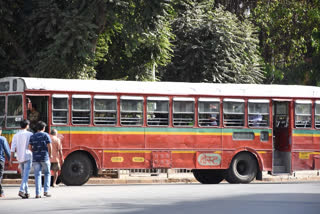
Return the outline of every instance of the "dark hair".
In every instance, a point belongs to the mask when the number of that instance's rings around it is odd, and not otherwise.
[[[46,127],[46,123],[42,121],[38,121],[37,124],[36,129],[37,127],[37,131],[41,131],[42,130]]]
[[[26,119],[22,120],[20,123],[20,127],[24,129],[29,125],[30,125],[30,121]]]
[[[56,135],[57,134],[57,130],[56,129],[52,129],[50,133],[52,135]]]

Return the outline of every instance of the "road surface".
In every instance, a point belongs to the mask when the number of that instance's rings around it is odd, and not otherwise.
[[[320,214],[320,182],[310,182],[308,183],[258,183],[233,185],[225,183],[214,185],[188,184],[172,184],[108,185],[63,186],[51,189],[52,197],[48,198],[35,199],[34,186],[31,185],[31,199],[20,199],[17,195],[19,187],[16,185],[4,185],[6,198],[0,198],[0,213],[66,213],[117,213],[124,214],[128,213],[141,214],[205,214],[209,213],[220,214],[232,213],[259,214],[269,214],[273,213],[290,214]]]

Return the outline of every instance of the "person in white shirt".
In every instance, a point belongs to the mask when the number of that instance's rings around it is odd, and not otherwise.
[[[12,156],[13,158],[16,151],[17,155],[17,159],[19,163],[19,167],[21,171],[21,175],[22,179],[20,189],[18,194],[21,198],[25,199],[30,197],[29,193],[28,184],[28,180],[31,167],[32,163],[32,153],[28,148],[30,138],[33,134],[34,133],[30,132],[26,130],[29,129],[30,124],[30,120],[24,120],[20,122],[21,130],[14,135],[12,140],[11,149],[11,158]],[[10,159],[11,165],[12,163],[12,158]]]

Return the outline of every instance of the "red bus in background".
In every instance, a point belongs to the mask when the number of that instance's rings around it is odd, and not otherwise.
[[[164,169],[175,168],[192,169],[195,178],[200,182],[206,184],[216,184],[225,179],[230,183],[248,183],[255,179],[262,179],[262,171],[267,171],[271,174],[284,173],[292,173],[298,170],[320,170],[320,88],[308,86],[236,84],[189,83],[167,82],[148,82],[56,79],[14,77],[0,78],[0,122],[3,127],[3,133],[10,143],[19,126],[19,122],[24,118],[28,118],[28,112],[32,105],[36,105],[40,115],[40,119],[48,124],[48,132],[54,127],[63,137],[62,143],[65,160],[61,173],[61,180],[67,185],[82,185],[92,176],[100,173],[105,169]],[[17,164],[5,172],[17,172]]]

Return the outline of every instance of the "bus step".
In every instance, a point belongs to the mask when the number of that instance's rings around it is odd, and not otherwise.
[[[274,165],[277,166],[281,166],[283,163],[282,159],[278,158],[275,158],[274,161]]]
[[[273,172],[276,173],[283,173],[287,172],[286,167],[287,166],[274,166],[274,168]]]

